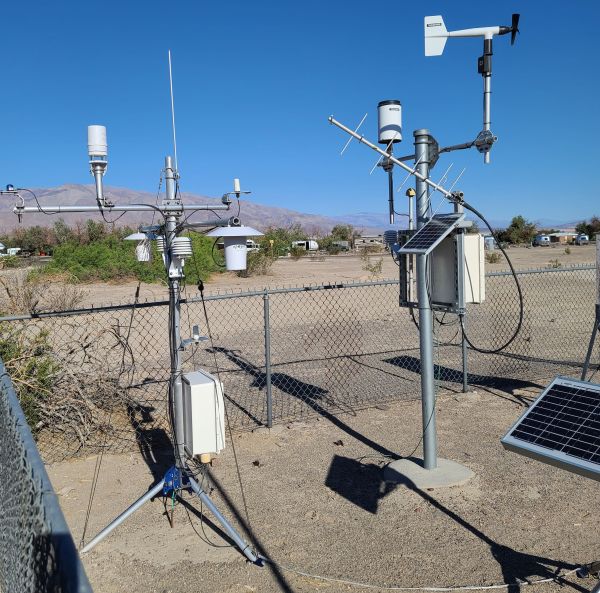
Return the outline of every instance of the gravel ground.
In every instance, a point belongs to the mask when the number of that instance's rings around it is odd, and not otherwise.
[[[421,410],[419,401],[399,402],[353,413],[234,435],[254,539],[266,555],[283,565],[314,574],[384,586],[433,586],[486,585],[546,577],[600,557],[598,538],[600,517],[594,510],[599,486],[594,482],[503,450],[499,441],[537,392],[479,391],[466,394],[443,393],[438,396],[437,416],[440,456],[462,463],[474,470],[476,476],[463,487],[424,491],[384,483],[381,469],[394,456],[420,455]],[[201,525],[199,503],[186,495],[175,508],[175,528],[170,528],[161,498],[145,506],[82,559],[96,592],[170,592],[325,591],[333,593],[362,589],[271,568],[256,568],[225,542],[209,513]],[[162,475],[165,458],[148,453],[104,456],[86,540],[147,489],[155,477]],[[81,537],[96,457],[48,465],[48,471],[76,540]],[[244,515],[231,443],[210,469],[217,485],[211,496],[226,516]],[[562,585],[587,592],[596,582],[568,576]],[[532,591],[558,590],[555,583],[533,587]],[[226,491],[229,505],[221,493]]]

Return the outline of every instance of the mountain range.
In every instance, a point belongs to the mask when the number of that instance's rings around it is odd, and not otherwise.
[[[362,212],[335,216],[328,216],[306,213],[284,208],[262,205],[249,200],[241,200],[241,211],[240,215],[243,224],[263,230],[270,226],[283,227],[299,223],[306,231],[308,235],[316,235],[330,231],[332,227],[338,224],[350,224],[364,233],[379,233],[390,227],[387,213]],[[95,205],[95,189],[94,185],[66,184],[55,188],[40,188],[33,190],[41,206]],[[148,192],[107,186],[104,195],[117,205],[139,204],[156,204],[157,196]],[[22,224],[26,226],[39,225],[47,226],[53,223],[55,219],[62,218],[70,224],[90,218],[99,218],[100,214],[67,213],[50,216],[42,213],[24,214]],[[0,225],[6,231],[16,227],[18,222],[12,211],[15,202],[5,196],[0,202]],[[152,216],[146,213],[128,213],[119,219],[119,223],[134,226],[151,220]],[[187,193],[182,193],[183,203],[208,204],[221,204],[221,199]],[[568,222],[540,218],[537,225],[544,228],[571,229],[580,221]],[[511,222],[507,220],[490,220],[493,228],[504,228]],[[35,206],[35,198],[27,192],[22,193],[26,206]],[[232,203],[231,214],[220,212],[220,216],[237,215],[237,205]],[[105,217],[109,220],[116,219],[121,213],[107,213]],[[398,217],[399,226],[405,226],[405,218]],[[206,214],[198,213],[198,219],[206,218]]]

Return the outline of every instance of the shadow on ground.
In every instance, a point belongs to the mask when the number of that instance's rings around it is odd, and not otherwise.
[[[417,488],[413,482],[404,477],[399,476],[399,481],[385,481],[383,473],[384,469],[377,464],[369,463],[365,464],[358,460],[335,455],[332,460],[325,483],[327,487],[365,511],[373,514],[377,512],[379,503],[383,498],[398,488],[406,488],[415,493],[432,506],[489,546],[490,552],[502,570],[504,582],[510,585],[510,590],[520,590],[523,583],[534,578],[556,578],[561,585],[568,585],[583,593],[586,589],[564,578],[557,577],[560,570],[576,568],[578,566],[545,557],[522,553],[507,546],[498,543],[453,511],[442,504],[427,492]],[[418,459],[410,458],[413,462],[420,463]]]

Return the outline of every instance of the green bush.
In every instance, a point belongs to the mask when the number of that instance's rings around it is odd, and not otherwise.
[[[242,270],[236,273],[240,277],[246,277],[261,275],[266,275],[270,270],[273,264],[275,257],[268,251],[262,249],[258,251],[249,252],[247,255],[247,265],[246,270]]]
[[[81,244],[71,241],[59,245],[55,248],[52,261],[37,273],[45,275],[61,275],[67,273],[79,282],[115,280],[133,278],[145,282],[155,282],[165,280],[165,272],[161,255],[153,243],[152,248],[153,256],[151,262],[137,262],[135,255],[136,242],[126,241],[116,234],[110,234],[87,244]],[[196,283],[199,278],[206,279],[213,272],[219,269],[219,265],[213,260],[212,250],[213,240],[197,233],[190,233],[194,257],[186,259],[185,269],[186,281]]]
[[[0,257],[0,269],[12,269],[20,267],[20,261],[18,257],[14,255],[8,255]]]
[[[5,323],[0,325],[0,357],[3,361],[14,385],[22,408],[29,425],[35,435],[44,416],[45,403],[52,395],[59,366],[55,361],[49,344],[47,331],[42,331],[34,335],[27,333],[23,327],[18,327],[13,324]]]
[[[485,258],[486,262],[492,264],[499,263],[501,259],[501,254],[495,251],[489,251],[485,253]]]

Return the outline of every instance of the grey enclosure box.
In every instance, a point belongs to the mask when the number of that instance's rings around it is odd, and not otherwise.
[[[485,300],[485,262],[484,237],[479,234],[452,234],[441,241],[429,256],[429,263],[430,277],[429,281],[431,300],[433,304],[443,305],[453,309],[460,308],[461,304],[460,291],[461,275],[458,269],[459,247],[458,242],[462,240],[464,246],[463,250],[464,272],[462,276],[462,287],[464,298],[464,304],[474,303],[479,304]]]

